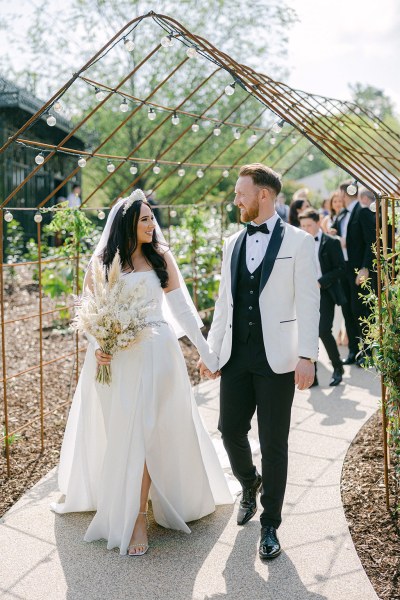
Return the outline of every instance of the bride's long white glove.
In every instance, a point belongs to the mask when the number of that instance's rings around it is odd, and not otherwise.
[[[166,293],[166,298],[169,307],[174,317],[179,323],[182,329],[190,340],[196,347],[202,360],[208,369],[214,374],[218,369],[219,363],[217,355],[211,350],[201,332],[195,318],[192,313],[187,303],[181,288],[178,288],[170,292]]]

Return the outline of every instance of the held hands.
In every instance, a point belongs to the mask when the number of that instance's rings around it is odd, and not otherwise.
[[[305,390],[309,388],[312,384],[314,380],[315,374],[315,365],[310,361],[306,359],[300,359],[296,367],[295,372],[295,384],[298,390]]]
[[[96,349],[95,354],[97,362],[100,365],[107,365],[111,364],[112,355],[109,355],[105,353],[100,349]]]
[[[211,373],[211,372],[205,365],[201,359],[200,359],[197,364],[198,369],[199,368],[201,377],[206,377],[209,379],[214,380],[220,376],[220,371],[216,371],[215,373]]]

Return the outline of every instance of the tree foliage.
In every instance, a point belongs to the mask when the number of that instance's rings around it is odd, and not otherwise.
[[[284,74],[283,60],[286,55],[289,28],[297,20],[295,11],[285,2],[270,1],[264,2],[259,0],[249,3],[244,0],[212,0],[202,3],[191,0],[183,0],[178,3],[171,0],[158,0],[155,5],[147,0],[74,0],[62,6],[62,13],[52,8],[48,0],[41,0],[34,5],[26,0],[18,3],[18,7],[4,10],[4,30],[13,29],[14,22],[20,21],[25,9],[31,12],[30,24],[26,33],[13,45],[15,50],[29,56],[29,65],[20,72],[16,71],[15,75],[25,86],[30,83],[31,91],[47,96],[55,88],[67,79],[122,27],[130,20],[154,10],[161,14],[172,16],[190,30],[207,38],[216,46],[240,62],[247,62],[255,68],[261,68],[265,63],[265,57],[268,56],[268,75]],[[122,53],[112,59],[112,73],[117,75],[124,71],[126,56]],[[137,51],[144,47],[142,26],[137,40]],[[144,37],[158,41],[150,24]],[[4,64],[13,65],[10,56]]]
[[[21,39],[21,52],[29,50],[29,66],[15,76],[16,80],[38,94],[47,97],[74,73],[109,39],[130,20],[149,11],[153,6],[141,0],[74,0],[63,8],[62,17],[53,12],[50,4],[41,0],[35,6],[27,33]],[[181,105],[183,110],[196,114],[205,114],[211,118],[256,126],[267,126],[275,118],[269,110],[261,116],[262,106],[241,89],[231,99],[220,92],[233,80],[224,70],[211,75],[216,67],[204,59],[187,59],[184,45],[177,41],[172,49],[162,48],[129,77],[121,89],[123,93],[169,108]],[[265,56],[268,56],[268,75],[284,76],[283,61],[287,44],[287,32],[296,19],[294,11],[285,3],[269,2],[247,3],[243,0],[212,0],[204,4],[189,0],[178,3],[162,0],[157,3],[157,12],[172,16],[192,31],[209,39],[217,47],[243,62],[265,71]],[[252,132],[251,128],[243,131],[242,139],[224,153],[220,152],[232,139],[232,127],[222,127],[220,138],[212,137],[213,122],[200,121],[200,131],[195,135],[187,134],[165,154],[174,138],[193,122],[193,118],[181,115],[179,127],[171,126],[170,118],[150,139],[143,143],[150,130],[169,114],[156,107],[157,119],[151,123],[147,117],[148,106],[143,106],[100,150],[105,154],[126,156],[140,144],[140,150],[133,153],[133,158],[156,159],[161,156],[168,161],[183,161],[189,156],[189,161],[200,165],[215,160],[217,164],[228,165],[234,163],[236,157],[244,155],[246,161],[260,160],[268,147],[267,143],[256,145],[254,151],[249,154],[247,141]],[[136,42],[134,52],[128,52],[120,43],[85,72],[85,76],[114,88],[121,79],[133,71],[157,45],[166,32],[150,18],[145,20],[128,36]],[[182,179],[176,175],[177,167],[164,165],[158,179],[146,165],[139,165],[140,178],[135,184],[146,189],[157,188],[157,201],[169,202],[181,196],[181,191],[189,185],[187,192],[180,202],[193,202],[201,198],[214,183],[218,182],[211,195],[231,192],[233,181],[221,179],[221,171],[208,170],[204,179],[194,181],[197,169],[193,167]],[[83,173],[84,198],[94,193],[91,205],[107,204],[121,194],[133,179],[129,172],[129,164],[116,170],[105,186],[101,186],[107,174],[105,161],[90,159]],[[115,95],[93,115],[79,132],[89,150],[95,149],[126,116],[118,110],[122,97]],[[78,79],[63,97],[64,114],[78,124],[95,105],[94,87]],[[185,59],[185,63],[154,95],[153,90]],[[128,101],[131,112],[138,108],[136,101]],[[9,21],[16,18],[15,10],[9,9]],[[207,85],[200,85],[207,75],[210,79]],[[165,175],[172,173],[173,177],[164,181]],[[205,144],[200,143],[211,135]]]
[[[349,85],[352,95],[353,102],[380,119],[384,120],[389,117],[394,117],[394,105],[391,99],[380,89],[370,85],[367,85],[357,82]]]

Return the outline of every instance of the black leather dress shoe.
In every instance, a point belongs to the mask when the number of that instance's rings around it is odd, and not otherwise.
[[[257,512],[257,504],[256,499],[261,487],[262,483],[262,479],[260,475],[257,475],[256,483],[250,488],[243,489],[242,496],[239,507],[237,518],[237,525],[243,525],[249,521]]]
[[[361,356],[357,358],[356,363],[357,366],[363,368],[366,361],[365,357],[361,355]]]
[[[344,365],[348,365],[353,364],[356,362],[356,353],[354,352],[349,352],[348,356],[346,359],[342,360],[342,364]]]
[[[281,547],[277,535],[275,527],[271,526],[265,526],[261,528],[261,537],[259,549],[259,554],[262,559],[272,559],[278,556],[281,552]]]
[[[329,386],[335,386],[339,385],[342,381],[344,371],[342,366],[339,366],[334,369],[331,380],[330,381]]]

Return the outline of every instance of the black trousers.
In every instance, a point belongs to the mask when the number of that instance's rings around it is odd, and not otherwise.
[[[362,296],[368,294],[368,291],[363,289],[361,286],[357,286],[355,282],[356,276],[355,269],[346,262],[346,280],[343,282],[346,295],[348,299],[348,303],[342,307],[344,318],[345,318],[346,330],[348,330],[348,323],[346,319],[345,306],[348,313],[348,318],[349,322],[353,328],[355,338],[354,351],[352,346],[350,346],[350,337],[348,331],[347,331],[349,338],[349,350],[358,353],[360,344],[364,339],[360,318],[368,316],[370,310],[367,305],[363,303]],[[374,280],[372,280],[373,288],[374,286]]]
[[[288,437],[290,425],[291,410],[294,394],[294,373],[277,374],[273,373],[267,361],[262,336],[249,336],[247,342],[234,340],[230,361],[222,368],[221,379],[220,410],[219,429],[235,476],[244,488],[254,485],[257,472],[253,462],[248,436],[253,415],[257,410],[258,429],[262,461],[262,481],[261,502],[263,509],[261,517],[261,526],[272,525],[277,528],[281,522],[281,514],[287,478],[288,448]]]
[[[324,345],[330,360],[334,369],[339,367],[342,365],[340,356],[336,341],[332,333],[332,328],[334,316],[335,304],[328,290],[321,290],[320,305],[319,336]]]
[[[350,269],[346,261],[346,276],[342,281],[342,287],[347,300],[347,303],[342,306],[342,311],[345,322],[346,330],[349,342],[349,352],[352,353],[357,354],[358,350],[359,341],[361,333],[357,315],[357,300],[355,296],[357,288],[355,284],[355,275],[354,270]]]

